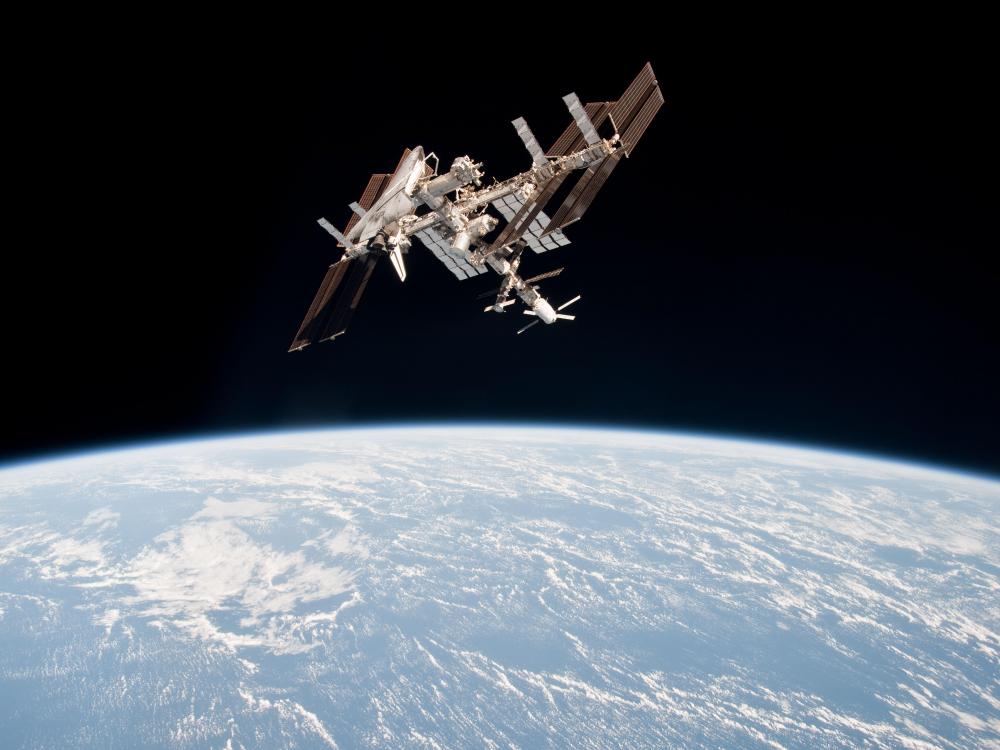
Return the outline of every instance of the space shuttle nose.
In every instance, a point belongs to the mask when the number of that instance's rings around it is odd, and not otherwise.
[[[532,306],[533,311],[544,323],[549,324],[554,323],[557,318],[556,313],[550,304],[543,298],[539,297]]]

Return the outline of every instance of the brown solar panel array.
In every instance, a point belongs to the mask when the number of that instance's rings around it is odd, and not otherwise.
[[[346,259],[330,266],[318,291],[315,296],[299,329],[290,347],[289,352],[301,350],[313,342],[317,337],[329,312],[331,300],[338,288],[348,268],[352,261]]]
[[[601,161],[587,170],[574,187],[570,194],[557,211],[543,233],[543,236],[580,219],[596,197],[598,192],[619,162],[623,153],[619,151]]]
[[[545,154],[549,157],[560,157],[585,147],[585,141],[579,128],[574,121],[570,123],[566,129],[553,145]],[[600,127],[607,117],[611,102],[593,102],[584,105],[584,110],[596,128]]]
[[[324,323],[322,332],[318,341],[327,341],[345,332],[370,278],[380,256],[373,254],[368,254],[351,263],[351,266],[339,288],[339,293],[335,295],[331,301],[328,317]]]
[[[620,131],[628,125],[629,113],[633,116],[643,104],[651,89],[656,83],[651,65],[648,61],[623,94],[611,107],[611,115]]]
[[[617,151],[596,164],[588,168],[555,213],[542,233],[543,237],[581,218],[595,198],[598,192],[619,162],[624,151]]]
[[[663,102],[651,64],[647,63],[619,100],[612,105],[610,114],[622,138],[626,153],[630,153]]]
[[[658,87],[654,87],[652,92],[646,100],[642,108],[631,122],[621,139],[626,154],[630,155],[641,137],[665,101]]]
[[[367,255],[355,260],[343,260],[330,266],[318,291],[288,351],[298,351],[315,342],[329,340],[345,332],[370,278],[379,256]]]
[[[391,175],[387,174],[373,174],[370,179],[358,202],[361,207],[367,211],[374,203],[381,194],[387,185]],[[352,211],[350,218],[343,233],[348,235],[360,217]]]
[[[532,283],[540,281],[549,278],[560,275],[565,268],[558,268],[551,271],[540,274],[530,278],[523,280],[527,283]]]
[[[581,218],[595,198],[598,192],[620,160],[622,153],[629,155],[664,102],[650,63],[647,63],[626,90],[622,97],[607,108],[606,115],[612,119],[621,137],[622,149],[587,169],[554,215],[542,235],[543,236]]]

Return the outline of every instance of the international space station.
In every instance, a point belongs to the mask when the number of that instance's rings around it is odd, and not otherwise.
[[[540,322],[551,324],[576,317],[563,311],[580,299],[579,295],[555,307],[539,292],[537,283],[562,272],[562,267],[524,279],[519,273],[525,247],[539,254],[570,243],[562,229],[581,219],[622,157],[629,157],[664,102],[651,66],[648,62],[617,101],[582,103],[575,92],[562,97],[573,120],[548,150],[543,150],[523,117],[512,121],[532,160],[532,168],[503,181],[484,186],[483,165],[464,155],[455,159],[447,172],[440,174],[437,156],[418,147],[406,149],[392,174],[373,174],[359,200],[350,204],[352,215],[343,233],[323,217],[317,221],[345,249],[342,258],[330,266],[288,351],[298,351],[315,342],[329,341],[344,333],[379,260],[386,256],[402,282],[408,278],[404,259],[415,237],[461,281],[492,270],[501,277],[500,287],[478,297],[496,297],[483,311],[502,313],[519,299],[533,320],[516,331],[519,335]],[[551,218],[542,211],[572,173],[583,171]],[[505,226],[491,239],[500,219],[488,212],[491,206],[502,218]]]

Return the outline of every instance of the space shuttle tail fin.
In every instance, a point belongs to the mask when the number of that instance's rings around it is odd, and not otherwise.
[[[357,222],[375,202],[390,181],[391,175],[387,174],[372,174],[359,200],[351,204],[352,213],[343,234],[349,235]],[[347,246],[344,241],[339,241],[339,246]]]
[[[389,256],[390,261],[401,281],[405,281],[406,277],[406,270],[400,246],[398,244],[392,246]]]

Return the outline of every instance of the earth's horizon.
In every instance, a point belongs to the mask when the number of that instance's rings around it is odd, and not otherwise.
[[[150,443],[0,466],[0,733],[6,747],[785,747],[1000,747],[1000,481],[962,471],[807,446],[641,429],[503,424],[409,424],[232,435]]]
[[[595,433],[656,436],[673,439],[748,445],[795,452],[828,455],[894,465],[1000,484],[1000,473],[928,459],[924,459],[837,444],[737,433],[595,423],[508,421],[455,421],[377,422],[329,426],[313,426],[239,430],[200,433],[183,436],[147,437],[103,444],[96,448],[60,449],[50,452],[41,452],[0,461],[0,472],[38,465],[89,459],[106,455],[149,451],[181,445],[189,446],[201,444],[320,434],[327,435],[421,431],[442,431],[483,430],[507,432],[512,431]]]

